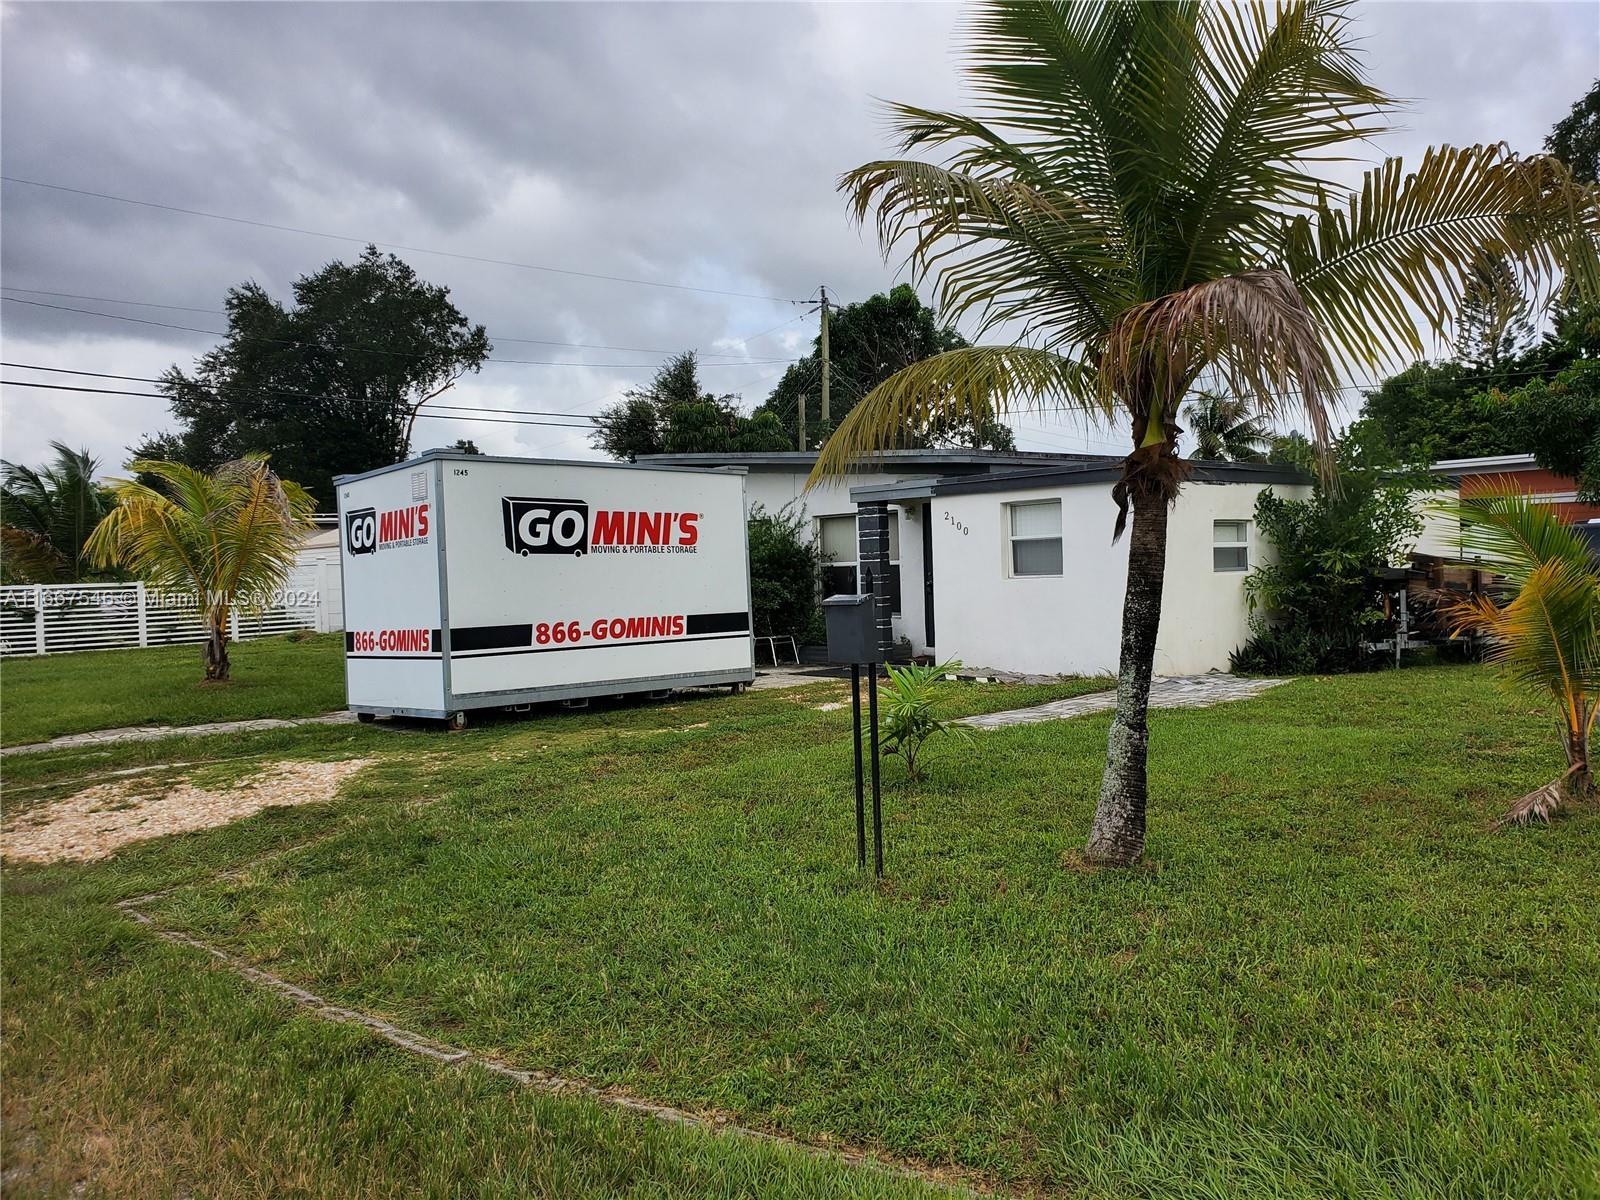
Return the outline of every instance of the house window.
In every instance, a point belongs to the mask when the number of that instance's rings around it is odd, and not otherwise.
[[[1241,520],[1219,520],[1214,522],[1213,551],[1214,572],[1230,572],[1245,571],[1249,569],[1248,543],[1250,522]]]
[[[859,548],[856,516],[821,517],[818,521],[818,534],[823,557],[822,580],[824,596],[860,594]],[[898,515],[892,512],[888,523],[889,541],[889,568],[891,611],[895,616],[901,613],[900,558]]]
[[[820,547],[823,558],[822,577],[824,596],[858,594],[858,550],[856,518],[852,516],[822,517],[817,521]]]
[[[1063,572],[1063,557],[1061,533],[1061,504],[1059,500],[1008,504],[1010,573],[1014,576],[1060,576]]]

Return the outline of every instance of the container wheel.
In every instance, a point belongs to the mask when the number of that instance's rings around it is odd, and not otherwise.
[[[450,714],[446,720],[447,727],[453,731],[459,731],[463,729],[467,726],[467,714],[463,711],[457,711]]]
[[[741,682],[732,684],[730,690],[732,695],[741,695],[747,690],[748,684]]]
[[[357,712],[356,717],[359,722],[365,724],[373,723],[376,719],[376,714],[369,712]]]

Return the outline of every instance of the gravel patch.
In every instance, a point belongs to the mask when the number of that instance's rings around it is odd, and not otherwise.
[[[318,803],[332,799],[344,781],[376,760],[354,759],[334,762],[288,762],[275,764],[234,786],[216,792],[197,787],[183,779],[160,793],[141,792],[139,782],[131,780],[101,783],[19,815],[3,827],[3,856],[22,862],[89,861],[107,857],[125,845],[156,837],[222,826],[270,807]]]

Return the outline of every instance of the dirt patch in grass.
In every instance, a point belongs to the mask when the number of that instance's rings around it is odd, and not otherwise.
[[[273,764],[249,779],[211,791],[182,778],[161,792],[150,793],[147,782],[129,779],[98,784],[20,815],[4,825],[4,857],[25,862],[86,861],[105,858],[127,844],[161,836],[222,826],[268,808],[323,802],[332,798],[345,780],[375,760],[355,759],[333,762],[290,762]]]

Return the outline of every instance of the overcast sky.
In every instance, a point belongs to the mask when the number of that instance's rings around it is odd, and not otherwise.
[[[850,223],[833,183],[842,171],[888,150],[875,97],[959,107],[961,94],[950,38],[960,10],[946,5],[694,4],[24,4],[0,8],[0,156],[6,176],[343,236],[353,241],[273,230],[5,182],[0,267],[6,297],[0,331],[5,361],[145,377],[191,361],[217,339],[199,333],[36,306],[50,304],[215,331],[225,289],[252,278],[281,298],[295,277],[360,251],[358,239],[708,289],[695,291],[621,283],[404,250],[422,277],[448,286],[459,309],[488,328],[499,358],[556,361],[563,365],[492,364],[457,387],[454,404],[591,414],[657,367],[662,354],[541,345],[531,339],[667,351],[701,348],[706,384],[757,404],[816,333],[806,300],[822,284],[847,301],[890,286],[897,273]],[[1529,153],[1600,72],[1600,4],[1588,3],[1374,3],[1356,10],[1374,81],[1415,102],[1381,150],[1413,157],[1425,145],[1502,139]],[[15,461],[40,461],[51,438],[87,447],[115,470],[139,436],[171,425],[162,401],[6,387],[0,393],[0,453]],[[419,422],[418,450],[468,435],[490,452],[562,456],[591,454],[579,429],[432,421]],[[1017,427],[1024,449],[1105,448],[1106,434],[1055,422]],[[6,379],[74,381],[10,367]]]

